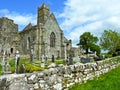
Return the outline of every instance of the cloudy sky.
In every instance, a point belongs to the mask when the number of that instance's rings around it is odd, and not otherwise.
[[[36,24],[37,10],[38,6],[41,6],[43,2],[50,6],[50,10],[54,13],[61,28],[64,32],[65,36],[69,39],[72,39],[73,43],[73,46],[77,46],[76,45],[79,41],[79,36],[85,32],[90,32],[96,36],[100,37],[104,30],[107,29],[111,29],[120,32],[120,1],[118,0],[1,0],[0,3],[0,17],[6,16],[14,20],[14,22],[18,24],[19,26],[19,30],[21,30],[30,22],[34,25]]]

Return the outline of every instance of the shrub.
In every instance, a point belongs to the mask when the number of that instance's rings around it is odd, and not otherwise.
[[[41,68],[36,66],[32,64],[26,64],[24,65],[25,67],[25,72],[31,73],[35,71],[43,71],[44,69],[45,68]]]
[[[55,63],[58,64],[64,64],[64,60],[60,59],[61,60],[55,60]]]

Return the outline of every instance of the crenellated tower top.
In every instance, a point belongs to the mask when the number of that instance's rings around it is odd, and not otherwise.
[[[38,18],[37,24],[42,23],[44,24],[50,14],[50,10],[49,6],[47,6],[44,4],[43,3],[41,7],[38,7],[38,15],[37,20]]]

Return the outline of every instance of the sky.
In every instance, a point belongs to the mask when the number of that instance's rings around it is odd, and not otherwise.
[[[72,45],[75,46],[76,46],[77,43],[79,43],[79,37],[85,32],[91,32],[94,36],[101,37],[102,34],[104,30],[108,30],[110,29],[115,31],[120,32],[120,1],[118,0],[0,0],[0,17],[7,17],[14,20],[15,23],[19,25],[19,31],[21,31],[27,24],[31,22],[34,25],[36,25],[37,21],[37,8],[41,6],[44,3],[49,6],[50,6],[50,11],[54,13],[57,20],[60,26],[64,33],[65,37],[72,40]]]

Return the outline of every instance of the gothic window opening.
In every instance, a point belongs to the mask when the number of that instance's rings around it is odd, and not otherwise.
[[[29,49],[30,45],[30,37],[28,37],[27,42],[27,49]]]
[[[11,55],[13,52],[13,48],[10,49]]]
[[[53,31],[50,36],[50,47],[55,47],[55,35]]]

